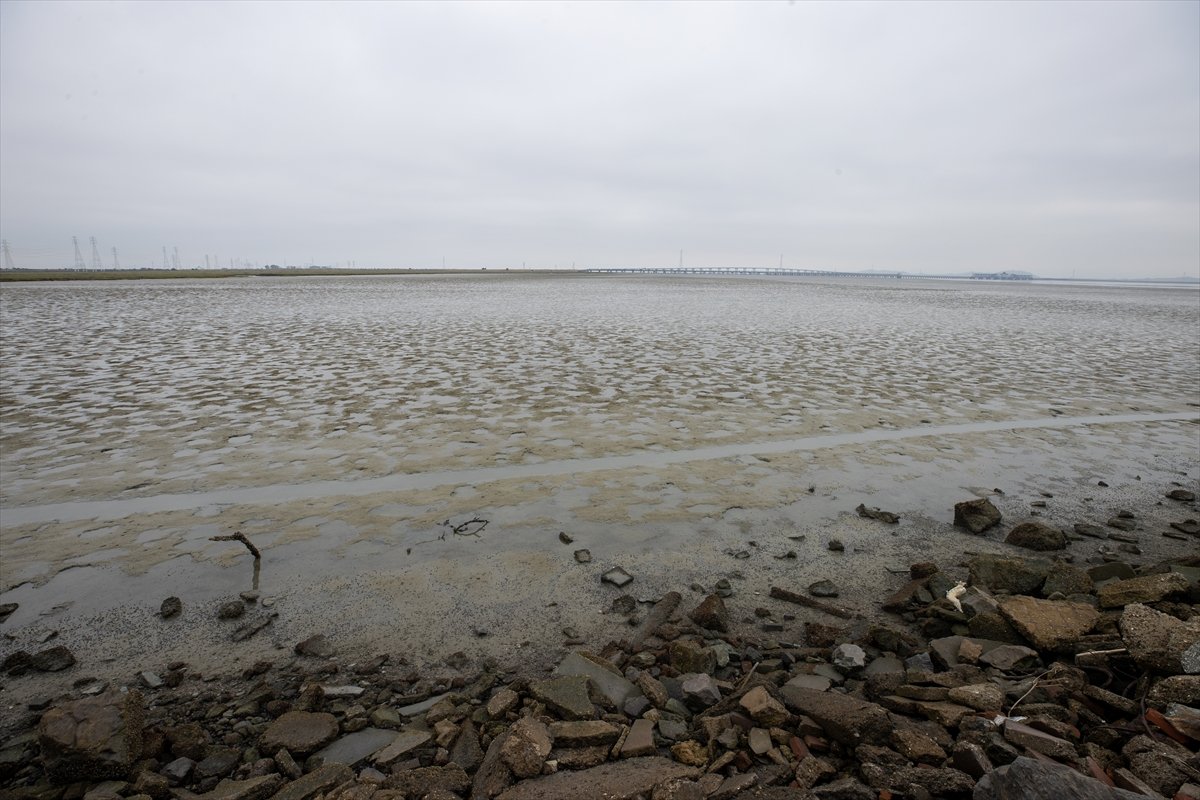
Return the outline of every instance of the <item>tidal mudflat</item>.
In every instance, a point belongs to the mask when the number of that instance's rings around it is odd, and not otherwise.
[[[415,662],[460,650],[509,658],[559,647],[565,639],[617,637],[625,621],[602,612],[619,592],[599,576],[618,564],[636,578],[624,591],[646,601],[694,583],[708,591],[721,578],[749,598],[774,582],[801,588],[822,577],[841,584],[841,601],[866,613],[912,561],[1011,550],[999,537],[971,537],[949,526],[954,502],[988,495],[1011,522],[1034,516],[1066,528],[1136,510],[1135,541],[1080,539],[1067,552],[1082,561],[1131,544],[1146,562],[1195,552],[1196,542],[1161,535],[1196,510],[1159,502],[1172,485],[1195,490],[1200,472],[1200,303],[1195,290],[907,281],[728,280],[567,276],[446,275],[3,286],[0,397],[0,603],[17,602],[0,649],[30,648],[49,635],[90,657],[92,671],[127,672],[148,659],[229,664],[323,632],[343,647],[402,652]],[[229,622],[216,620],[218,602],[252,589],[271,602],[273,624],[232,648]],[[258,570],[240,545],[210,538],[244,532],[264,553]],[[184,612],[174,625],[157,618],[159,603],[169,594],[182,597]],[[899,514],[895,527],[854,514],[859,503]],[[473,518],[489,523],[474,536],[453,529]]]

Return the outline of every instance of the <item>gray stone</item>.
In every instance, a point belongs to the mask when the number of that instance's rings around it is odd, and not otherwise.
[[[801,674],[790,679],[785,685],[786,686],[817,691],[826,691],[830,689],[831,685],[830,679],[824,676],[807,674]],[[903,672],[903,668],[901,664],[901,672]]]
[[[91,781],[126,777],[133,764],[140,758],[144,744],[145,712],[141,694],[134,690],[125,694],[111,691],[99,696],[63,703],[47,711],[38,724],[37,735],[48,775],[58,782]]]
[[[180,599],[174,595],[163,600],[159,613],[163,619],[168,619],[179,615],[182,610],[182,603]]]
[[[984,653],[980,658],[980,662],[1006,672],[1019,671],[1027,671],[1041,665],[1040,657],[1036,650],[1020,645],[1003,645]]]
[[[410,718],[418,716],[427,712],[440,702],[450,697],[450,692],[432,696],[424,700],[401,707],[396,710],[399,715]]]
[[[565,675],[555,678],[531,683],[530,692],[535,698],[566,719],[590,719],[595,715],[595,709],[588,695],[588,678],[582,675]]]
[[[221,604],[218,609],[217,615],[219,619],[234,619],[243,616],[245,612],[245,606],[244,602],[240,600],[229,601]]]
[[[473,723],[469,719],[462,726],[450,749],[450,761],[461,766],[465,772],[474,772],[482,761],[484,755],[479,735]]]
[[[207,755],[195,765],[196,778],[201,779],[226,776],[239,764],[241,754],[239,750],[227,747],[215,747],[210,749]]]
[[[64,670],[74,665],[76,660],[71,651],[63,645],[59,645],[41,651],[33,655],[30,660],[30,666],[37,670],[45,672],[56,672]]]
[[[319,634],[308,638],[298,643],[294,647],[295,654],[319,658],[330,658],[335,654],[335,650],[327,640],[325,636]]]
[[[404,730],[394,736],[391,742],[374,754],[374,762],[381,766],[388,766],[402,759],[414,750],[427,744],[432,740],[432,735],[428,730]]]
[[[169,762],[163,766],[160,772],[173,785],[178,785],[187,782],[195,768],[196,762],[192,759],[182,756]]]
[[[713,678],[709,675],[704,673],[692,673],[681,676],[681,686],[685,699],[697,707],[707,707],[715,704],[721,700],[720,690]]]
[[[623,587],[632,581],[633,577],[622,568],[618,566],[611,569],[603,574],[601,580],[613,584],[619,588]]]
[[[830,580],[824,579],[813,583],[808,586],[808,593],[816,597],[828,597],[830,598],[839,596],[839,587]]]
[[[577,563],[590,563],[592,560],[592,556],[589,549],[581,549],[574,551],[574,558]]]
[[[1088,777],[1066,766],[1021,756],[1012,762],[984,775],[976,785],[972,798],[978,800],[1065,800],[1146,800],[1144,796],[1112,787]]]
[[[393,731],[376,728],[365,728],[365,729],[340,737],[314,754],[325,763],[337,763],[355,767],[397,740],[397,734]]]
[[[848,672],[860,669],[866,666],[866,652],[856,644],[840,644],[832,650],[830,659],[834,666]]]
[[[570,653],[559,663],[554,674],[566,676],[585,676],[597,691],[616,707],[620,708],[629,698],[638,696],[642,693],[633,683],[616,672],[579,653]]]

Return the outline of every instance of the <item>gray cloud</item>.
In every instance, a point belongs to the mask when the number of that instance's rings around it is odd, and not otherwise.
[[[69,266],[71,234],[118,247],[127,266],[161,261],[161,245],[178,246],[186,264],[202,263],[205,252],[263,263],[356,262],[363,266],[513,266],[672,264],[683,247],[689,264],[753,264],[835,268],[887,268],[936,271],[1024,269],[1045,275],[1200,275],[1200,4],[1183,2],[1000,4],[636,3],[53,3],[8,1],[0,7],[0,225],[21,266]]]

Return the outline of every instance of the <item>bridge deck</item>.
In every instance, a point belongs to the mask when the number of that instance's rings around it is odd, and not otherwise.
[[[638,267],[613,267],[611,268],[589,268],[583,271],[592,273],[679,275],[762,275],[785,276],[834,277],[877,278],[899,279],[905,276],[899,273],[831,271],[804,269],[740,267]]]

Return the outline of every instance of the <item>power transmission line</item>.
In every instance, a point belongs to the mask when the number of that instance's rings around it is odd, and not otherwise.
[[[90,239],[92,254],[92,269],[98,271],[103,268],[98,248],[96,237],[92,236]]]
[[[84,271],[86,267],[79,245],[77,237],[73,235],[72,240],[74,248],[74,269],[78,271]]]
[[[2,245],[4,268],[8,270],[12,270],[15,269],[12,258],[9,244],[7,240],[2,240]]]
[[[115,270],[119,270],[120,266],[118,258],[118,252],[116,247],[112,247],[113,269]]]

